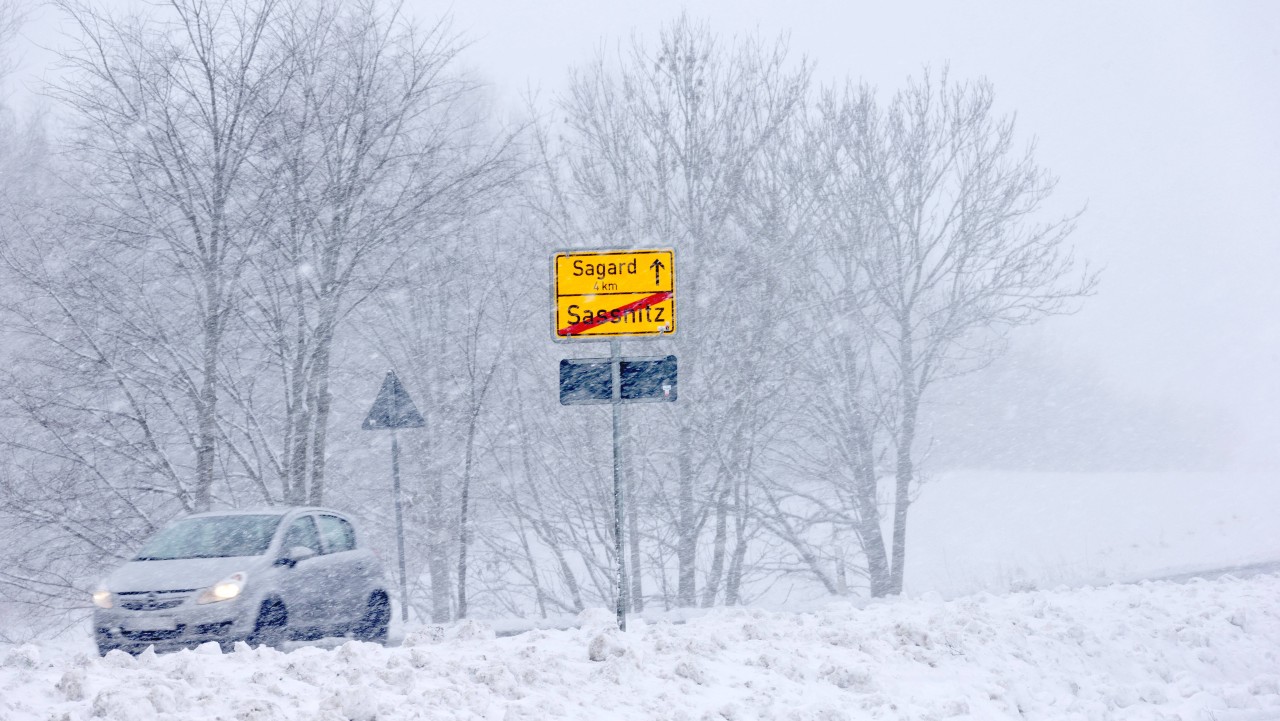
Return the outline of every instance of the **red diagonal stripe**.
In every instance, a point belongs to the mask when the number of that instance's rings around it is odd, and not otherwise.
[[[630,311],[643,309],[661,302],[671,297],[672,293],[668,291],[657,293],[608,311],[602,316],[595,316],[592,320],[580,322],[558,330],[557,334],[561,336],[578,335],[585,331],[603,324],[610,322],[610,316],[615,313],[621,314]]]

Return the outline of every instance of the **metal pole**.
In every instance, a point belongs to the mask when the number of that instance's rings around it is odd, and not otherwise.
[[[407,578],[405,562],[404,526],[403,521],[401,488],[399,466],[399,452],[397,436],[394,427],[391,431],[392,447],[392,464],[397,540],[398,563],[401,597],[401,617],[403,622],[408,622],[408,603]]]
[[[617,616],[619,629],[625,632],[628,595],[624,550],[624,519],[623,486],[621,476],[621,456],[620,411],[622,403],[621,394],[621,375],[620,366],[621,360],[620,341],[611,340],[612,406],[613,448],[614,514],[615,555],[617,563],[616,585],[617,589]]]

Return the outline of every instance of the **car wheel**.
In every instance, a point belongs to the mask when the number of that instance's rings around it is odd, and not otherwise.
[[[353,635],[357,640],[374,643],[385,644],[387,640],[391,611],[389,600],[385,593],[381,591],[377,591],[370,595],[364,615],[355,625]]]
[[[287,622],[287,610],[283,604],[276,600],[267,600],[262,603],[254,628],[246,642],[251,646],[264,646],[279,647],[286,638]]]

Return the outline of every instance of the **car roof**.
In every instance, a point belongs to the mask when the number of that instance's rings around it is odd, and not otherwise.
[[[321,513],[328,513],[345,517],[343,513],[333,509],[315,506],[267,506],[251,508],[216,510],[190,514],[186,518],[255,515],[275,515],[282,516],[291,514],[295,515],[308,512]]]

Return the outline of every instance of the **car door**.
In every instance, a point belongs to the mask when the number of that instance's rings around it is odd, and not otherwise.
[[[324,570],[327,588],[330,592],[335,622],[349,622],[360,618],[364,611],[366,582],[364,578],[365,571],[359,563],[360,556],[357,552],[354,529],[347,520],[334,514],[322,513],[316,515],[322,540],[326,549],[326,561]]]
[[[310,627],[326,623],[321,602],[325,592],[323,548],[314,520],[309,514],[293,519],[285,531],[280,548],[281,556],[287,555],[292,548],[301,547],[310,549],[316,553],[314,557],[299,561],[291,567],[280,568],[281,594],[287,609],[290,627]]]

